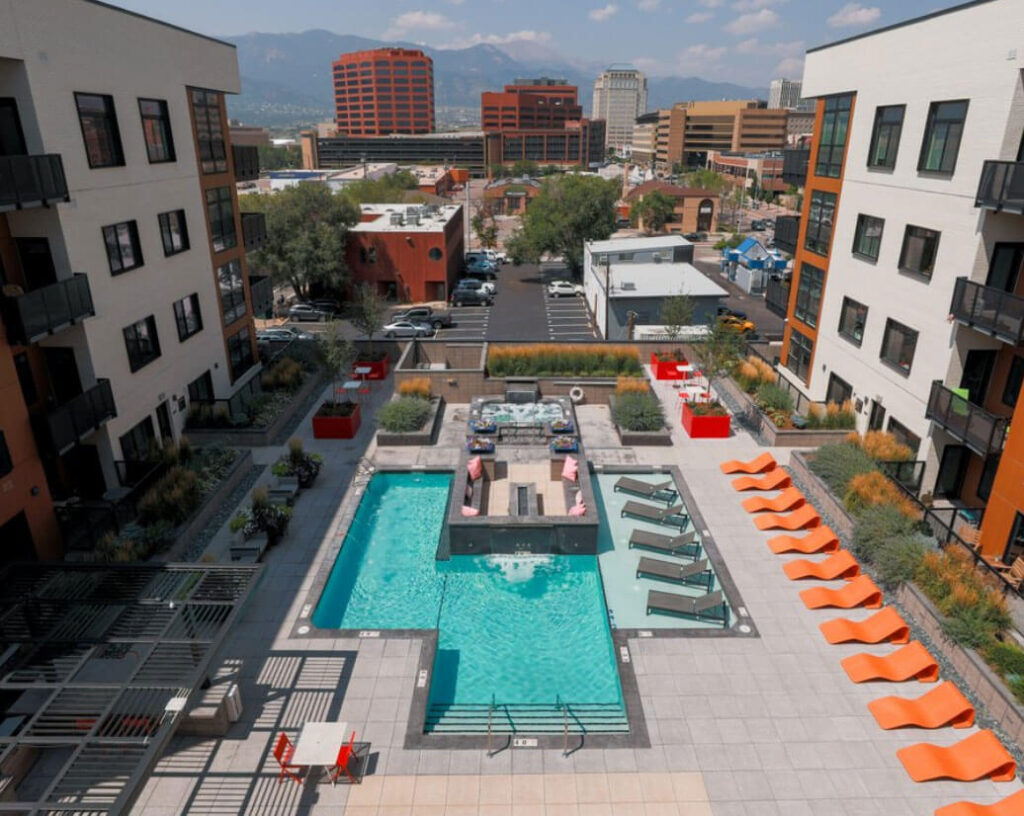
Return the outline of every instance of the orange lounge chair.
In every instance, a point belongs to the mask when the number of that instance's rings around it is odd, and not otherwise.
[[[843,608],[847,609],[860,607],[871,608],[880,608],[882,604],[882,592],[874,583],[869,576],[862,574],[839,589],[834,589],[823,587],[816,587],[802,591],[799,595],[808,609],[831,608]]]
[[[818,526],[821,520],[814,507],[805,503],[789,514],[783,515],[771,513],[762,514],[754,518],[755,525],[762,530],[776,529],[795,530]]]
[[[988,805],[978,804],[966,801],[959,802],[937,809],[934,816],[1020,816],[1024,811],[1024,789],[998,802]]]
[[[852,554],[846,550],[839,550],[822,561],[813,561],[805,559],[798,559],[786,564],[783,569],[789,580],[813,579],[830,581],[840,579],[851,580],[860,574],[860,566]]]
[[[943,747],[923,742],[898,750],[896,754],[913,780],[919,782],[947,779],[962,781],[974,781],[986,778],[996,781],[1012,781],[1015,777],[1015,761],[991,730],[982,730],[949,747]]]
[[[936,661],[919,641],[912,642],[887,655],[881,656],[864,653],[854,655],[842,660],[841,664],[851,680],[856,683],[878,680],[901,682],[916,679],[920,682],[934,682],[938,680],[939,668]]]
[[[876,644],[887,641],[893,643],[909,643],[909,627],[896,610],[892,607],[886,606],[863,621],[855,621],[845,618],[838,618],[824,622],[819,627],[829,644],[853,642]]]
[[[933,729],[951,725],[955,728],[966,728],[974,724],[975,710],[953,682],[947,681],[913,700],[892,695],[869,702],[868,707],[882,729],[888,730],[910,726]]]
[[[768,545],[775,554],[791,553],[810,554],[815,554],[823,552],[834,552],[840,548],[839,539],[827,524],[813,529],[810,533],[801,537],[785,535],[776,536],[768,541]]]
[[[747,462],[736,460],[730,460],[723,463],[720,466],[722,473],[727,474],[739,473],[752,474],[762,473],[773,469],[777,466],[777,462],[769,452],[765,452]]]
[[[806,500],[801,491],[795,487],[789,487],[774,497],[754,496],[743,501],[742,505],[744,510],[750,513],[765,511],[780,512],[788,511],[804,504]]]
[[[790,487],[791,479],[788,473],[781,467],[777,467],[761,477],[747,476],[738,477],[731,482],[733,489],[737,491],[758,490],[775,490]]]

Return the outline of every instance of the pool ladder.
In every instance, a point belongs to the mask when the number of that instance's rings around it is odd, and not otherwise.
[[[563,726],[563,756],[567,756],[570,754],[569,747],[569,708],[568,704],[564,704],[557,700],[556,707],[560,707],[562,712]],[[493,729],[493,715],[496,703],[494,695],[492,695],[492,701],[488,708],[487,753],[488,757],[494,756],[495,752],[492,747]]]

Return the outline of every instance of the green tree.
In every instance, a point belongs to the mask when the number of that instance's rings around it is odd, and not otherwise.
[[[719,193],[720,203],[720,213],[725,216],[724,220],[735,228],[739,229],[739,214],[746,197],[746,190],[739,184],[730,186],[726,186],[720,189]]]
[[[385,324],[388,305],[385,300],[369,285],[364,283],[357,288],[354,304],[354,311],[350,321],[358,331],[366,336],[369,342],[371,354],[374,350],[373,336],[380,332]]]
[[[276,285],[289,284],[299,298],[308,299],[312,287],[321,287],[328,290],[338,290],[347,283],[348,271],[343,257],[348,228],[359,221],[358,208],[346,197],[334,194],[325,184],[301,184],[270,195],[251,194],[239,196],[241,210],[263,212],[266,219],[266,239],[262,249],[248,256],[255,269],[271,276]]]
[[[531,160],[524,159],[520,159],[513,164],[511,170],[512,177],[537,177],[540,173],[540,169],[537,163]]]
[[[343,336],[340,323],[336,321],[331,321],[326,325],[324,333],[317,338],[315,349],[316,359],[324,373],[332,383],[332,402],[337,405],[337,397],[340,382],[347,378],[356,356],[355,346]]]
[[[685,292],[678,295],[670,296],[664,300],[661,310],[661,321],[669,338],[674,341],[679,337],[683,328],[691,324],[695,309],[694,301]]]
[[[708,169],[703,168],[691,172],[685,176],[685,180],[686,186],[707,190],[714,192],[720,192],[727,184],[727,180],[723,175]]]
[[[703,373],[708,378],[709,386],[715,378],[727,375],[743,352],[745,341],[740,331],[714,318],[709,327],[709,332],[704,341],[693,344],[693,351]]]
[[[659,190],[655,190],[645,195],[631,206],[630,213],[631,223],[643,223],[644,231],[649,235],[663,231],[666,224],[670,221],[675,209],[677,201]]]
[[[548,177],[524,214],[522,226],[507,244],[510,256],[520,261],[538,262],[544,253],[561,256],[572,274],[577,276],[583,266],[583,242],[608,239],[614,231],[616,219],[615,206],[619,193],[619,185],[595,176],[569,175]]]
[[[375,179],[366,178],[355,182],[344,189],[344,195],[357,204],[386,203],[396,203],[405,201],[407,191],[418,189],[418,182],[415,176],[410,171],[403,170]]]
[[[493,248],[497,245],[498,231],[498,227],[492,210],[489,206],[485,206],[477,211],[471,220],[472,227],[482,247],[487,248]]]
[[[265,171],[301,168],[302,160],[301,150],[297,148],[291,148],[286,146],[264,145],[257,145],[260,169]]]

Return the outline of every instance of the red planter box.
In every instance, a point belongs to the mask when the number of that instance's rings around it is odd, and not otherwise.
[[[678,380],[686,378],[678,371],[677,366],[686,364],[686,360],[680,361],[660,361],[656,353],[652,352],[650,358],[650,363],[656,380]]]
[[[314,438],[321,439],[349,439],[354,438],[361,424],[361,406],[355,402],[353,412],[347,416],[340,416],[314,415],[312,421]]]
[[[381,380],[387,378],[389,371],[389,357],[385,356],[382,360],[372,361],[357,360],[353,365],[353,375],[357,380],[362,378],[354,373],[356,368],[371,368],[370,373],[366,375],[365,380]]]
[[[731,416],[727,414],[723,416],[703,416],[695,415],[691,410],[688,403],[684,403],[682,410],[682,424],[690,438],[726,438],[730,437]]]

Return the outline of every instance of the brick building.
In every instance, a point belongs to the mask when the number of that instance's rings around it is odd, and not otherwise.
[[[433,61],[420,50],[397,48],[384,48],[343,54],[333,64],[336,134],[358,136],[381,136],[395,133],[408,134],[424,134],[434,131]]]
[[[539,192],[542,184],[536,180],[528,178],[503,178],[490,181],[483,190],[484,205],[489,207],[493,213],[510,215],[515,214],[523,214],[531,201]]]
[[[626,194],[625,203],[629,206],[639,201],[652,192],[657,191],[671,198],[676,202],[673,214],[663,231],[669,233],[711,232],[717,230],[718,218],[718,198],[716,192],[695,188],[687,188],[656,180],[652,180],[635,187]],[[642,222],[638,226],[644,228]]]

